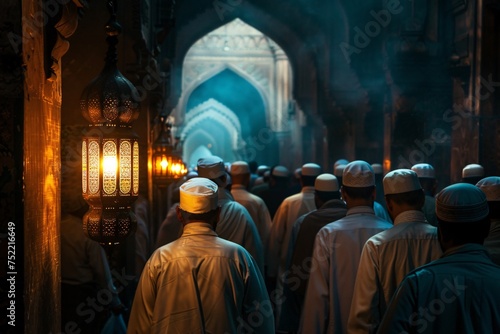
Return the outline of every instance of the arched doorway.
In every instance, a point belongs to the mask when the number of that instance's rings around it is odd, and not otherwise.
[[[221,135],[214,136],[224,117],[221,113],[218,117],[216,112],[225,108],[235,115],[240,125],[236,142],[229,146],[222,143],[211,144],[210,152],[214,153],[215,148],[225,147],[225,151],[219,151],[219,155],[227,162],[239,159],[248,160],[255,160],[260,164],[272,165],[281,162],[278,154],[277,133],[283,134],[292,130],[287,117],[292,103],[292,74],[289,61],[283,50],[266,35],[239,19],[236,19],[216,29],[195,42],[187,53],[183,63],[182,92],[177,105],[172,114],[175,120],[175,132],[181,139],[185,160],[190,161],[190,155],[199,147],[192,144],[207,136],[202,136],[193,141],[189,137],[193,131],[186,132],[185,128],[192,128],[189,123],[194,119],[189,116],[191,112],[211,99],[224,107],[219,109],[212,104],[212,117],[202,125],[206,132],[212,135],[212,139],[227,140],[222,134],[231,132],[227,127],[222,129]]]

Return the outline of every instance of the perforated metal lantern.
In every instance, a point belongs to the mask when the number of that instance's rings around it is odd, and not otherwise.
[[[139,116],[139,106],[136,100],[137,91],[133,84],[122,75],[116,66],[117,60],[116,45],[120,27],[116,22],[114,13],[115,8],[110,8],[111,18],[106,27],[108,48],[104,69],[83,91],[81,99],[81,107],[83,116],[91,123],[82,141],[82,194],[90,207],[83,220],[84,233],[90,238],[104,244],[118,244],[136,230],[136,222],[134,216],[131,212],[131,206],[138,196],[139,188],[139,150],[138,137],[132,130],[131,124]]]
[[[165,186],[175,180],[179,179],[187,174],[187,168],[179,154],[175,150],[171,142],[171,124],[168,123],[162,124],[162,128],[160,133],[153,145],[152,162],[152,173],[155,184],[159,186]]]

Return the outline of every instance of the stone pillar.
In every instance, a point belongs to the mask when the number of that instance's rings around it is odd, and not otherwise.
[[[277,49],[275,54],[276,60],[276,83],[275,88],[276,108],[275,131],[282,132],[288,130],[288,112],[290,107],[291,87],[292,80],[289,62],[285,53],[281,49]]]

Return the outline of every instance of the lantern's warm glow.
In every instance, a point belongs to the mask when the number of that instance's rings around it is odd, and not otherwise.
[[[174,155],[169,155],[162,153],[157,152],[153,154],[153,176],[156,183],[160,185],[180,178],[187,174],[188,170],[182,160]]]
[[[110,19],[106,25],[108,50],[106,55],[104,67],[100,74],[87,85],[82,93],[80,103],[82,114],[90,123],[88,132],[84,135],[82,143],[82,193],[90,208],[83,218],[83,228],[86,236],[103,244],[117,244],[124,240],[135,231],[136,225],[135,217],[131,212],[132,203],[137,199],[139,190],[139,148],[138,139],[132,130],[132,122],[137,119],[140,109],[138,101],[134,97],[138,96],[137,90],[131,82],[124,77],[117,67],[117,46],[120,26],[116,20],[116,3],[111,0],[106,3],[110,14]]]
[[[162,171],[162,174],[167,172],[166,171],[168,166],[168,159],[167,161],[166,157],[163,157],[160,163],[160,167]]]
[[[108,156],[103,158],[103,173],[108,175],[112,175],[115,177],[116,177],[117,165],[117,161],[116,156]]]
[[[139,186],[139,147],[136,135],[128,128],[115,128],[91,127],[87,136],[84,136],[82,144],[82,178],[83,196],[90,206],[89,212],[84,218],[84,229],[89,237],[104,244],[111,244],[118,243],[135,229],[133,219],[129,214],[131,205],[138,196]]]
[[[172,145],[171,130],[172,124],[164,119],[161,119],[161,131],[153,145],[152,160],[151,167],[152,165],[152,174],[154,183],[159,186],[166,186],[171,182],[182,177],[188,173],[187,169],[174,145]]]

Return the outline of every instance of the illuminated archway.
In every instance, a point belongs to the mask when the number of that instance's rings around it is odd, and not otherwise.
[[[236,19],[204,36],[194,43],[186,54],[183,64],[182,85],[182,93],[175,108],[172,113],[174,117],[176,126],[181,132],[190,127],[192,108],[198,103],[204,104],[211,96],[205,96],[193,104],[193,96],[199,93],[201,87],[208,83],[222,85],[221,77],[226,77],[239,82],[228,93],[227,97],[217,97],[215,92],[213,98],[227,105],[237,117],[242,126],[238,130],[240,134],[236,137],[231,134],[231,140],[238,138],[238,143],[231,142],[234,157],[248,157],[248,154],[243,153],[246,143],[251,141],[264,131],[271,134],[271,139],[254,144],[253,148],[258,147],[257,154],[251,158],[258,158],[259,162],[270,164],[278,163],[279,159],[275,152],[277,145],[274,139],[276,133],[282,133],[291,131],[288,119],[289,109],[292,104],[291,91],[292,74],[289,60],[281,47],[263,33],[247,24],[240,19]],[[247,92],[256,92],[250,100],[241,99],[241,104],[237,105],[227,101],[232,94],[239,95],[243,89],[244,85]],[[256,111],[244,105],[262,105],[262,110]],[[188,138],[185,134],[183,137],[185,150]],[[241,112],[246,109],[252,110]],[[185,157],[190,154],[186,152]]]

